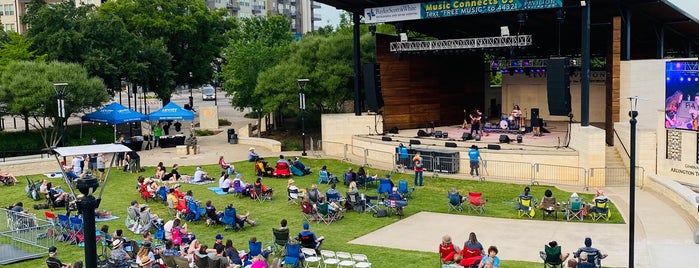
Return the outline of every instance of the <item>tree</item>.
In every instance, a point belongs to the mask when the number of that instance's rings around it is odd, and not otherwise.
[[[65,113],[66,118],[75,113],[89,107],[97,107],[109,99],[103,82],[98,78],[90,78],[84,68],[77,64],[56,62],[39,62],[17,61],[7,65],[5,70],[0,76],[0,102],[6,103],[8,114],[21,115],[29,125],[28,118],[34,118],[32,126],[41,131],[44,144],[47,148],[56,145],[60,138],[57,133],[57,120],[58,110],[54,83],[59,82],[68,83],[67,92],[65,99]],[[51,125],[44,123],[44,118],[48,118]]]
[[[10,32],[6,35],[7,39],[0,41],[0,73],[4,70],[5,66],[14,61],[23,61],[36,60],[43,61],[46,57],[45,53],[44,55],[36,56],[36,53],[30,49],[31,45],[31,41],[24,35],[21,35],[15,32]]]
[[[86,49],[86,41],[81,31],[81,27],[86,19],[88,14],[94,7],[90,5],[86,6],[76,7],[73,1],[65,1],[48,5],[42,0],[32,0],[27,6],[28,13],[21,17],[22,23],[28,24],[27,36],[32,43],[32,49],[41,54],[46,54],[49,60],[56,60],[66,62],[82,62],[81,57]]]
[[[223,87],[229,95],[235,96],[232,100],[232,105],[238,109],[251,108],[258,114],[258,126],[261,122],[261,115],[263,111],[268,112],[275,111],[263,109],[260,94],[265,95],[267,93],[255,93],[258,82],[258,77],[260,73],[276,65],[286,54],[293,37],[289,31],[290,22],[281,16],[273,16],[268,18],[254,17],[241,19],[238,28],[230,33],[231,39],[229,46],[223,50],[222,76],[225,81]]]

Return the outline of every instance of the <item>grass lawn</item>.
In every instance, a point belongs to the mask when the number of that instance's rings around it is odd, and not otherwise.
[[[292,235],[300,231],[303,222],[299,207],[286,203],[286,179],[265,178],[262,182],[276,190],[275,199],[271,202],[260,203],[248,198],[238,198],[228,195],[217,195],[205,189],[218,184],[198,185],[183,184],[182,190],[193,190],[195,198],[203,202],[211,200],[217,208],[222,210],[229,203],[233,203],[240,213],[251,212],[251,218],[257,220],[258,225],[239,232],[223,231],[223,226],[207,227],[203,221],[188,224],[190,231],[194,232],[202,243],[209,245],[213,244],[215,235],[221,233],[228,239],[232,239],[236,248],[247,250],[247,241],[254,235],[266,246],[272,242],[272,228],[278,226],[281,219],[288,219]],[[438,267],[438,254],[378,247],[349,244],[347,242],[399,220],[397,217],[375,218],[366,213],[347,212],[344,219],[331,225],[319,224],[312,224],[311,230],[326,237],[322,248],[367,254],[374,267]],[[514,199],[523,189],[522,185],[491,182],[480,182],[441,177],[437,178],[426,178],[425,186],[418,189],[410,201],[410,205],[405,211],[407,217],[419,211],[427,211],[447,213],[447,200],[446,193],[451,187],[455,187],[463,194],[473,191],[484,192],[484,198],[488,200],[486,217],[511,218],[518,218],[514,210]],[[124,223],[126,209],[132,199],[142,201],[135,187],[137,175],[122,172],[114,169],[109,179],[100,209],[105,209],[120,217],[120,219],[104,222],[98,222],[98,229],[103,224],[108,224],[111,232],[122,228],[130,239],[140,240],[143,239],[126,230]],[[302,177],[294,177],[299,188],[308,187],[317,180],[317,169],[326,164],[329,170],[339,177],[351,165],[335,160],[325,160],[303,159],[304,164],[313,168],[314,174]],[[5,189],[0,197],[0,202],[5,206],[18,201],[23,201],[27,209],[44,219],[43,211],[33,211],[32,206],[35,202],[26,197],[24,190],[25,180],[23,176],[21,185]],[[64,262],[72,262],[83,259],[83,248],[58,242],[59,253],[58,257]],[[566,199],[571,194],[550,186],[532,186],[532,194],[540,199],[546,189],[551,189],[560,200]],[[254,178],[254,168],[252,163],[246,162],[233,163],[238,172],[242,172],[244,181],[252,182]],[[151,200],[149,204],[153,212],[166,219],[170,218],[165,205]],[[502,267],[540,267],[542,263],[521,262],[504,259]],[[43,258],[10,265],[6,267],[44,267]],[[412,173],[407,174],[393,174],[392,178],[395,183],[400,179],[406,179],[412,186]],[[221,172],[217,164],[202,167],[212,175]],[[193,174],[195,166],[183,166],[179,169],[181,174]],[[453,234],[457,245],[462,244],[467,234]],[[386,171],[369,168],[368,173],[384,175]],[[142,175],[149,176],[154,173],[154,167],[148,167]],[[376,191],[375,187],[359,191],[374,195]],[[622,223],[621,217],[611,217],[610,222]],[[611,204],[612,215],[620,215],[615,206]],[[586,200],[591,200],[592,194],[579,194]],[[43,179],[44,175],[32,175],[31,179]],[[323,184],[319,188],[324,192],[330,186]],[[346,186],[339,185],[339,192],[345,192]],[[55,211],[64,214],[64,210],[58,209]],[[539,215],[533,220],[542,220]],[[55,186],[58,180],[53,179]],[[174,163],[166,163],[169,167]],[[356,171],[357,165],[352,165]],[[276,160],[268,159],[271,163]]]

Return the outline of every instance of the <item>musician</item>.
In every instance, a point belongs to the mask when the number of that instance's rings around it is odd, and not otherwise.
[[[481,125],[482,113],[478,110],[480,109],[476,109],[470,114],[471,124],[471,130],[470,132],[472,136],[475,130],[476,131],[476,135],[482,135]]]
[[[462,111],[464,112],[464,116],[463,123],[461,128],[463,129],[467,129],[466,128],[468,124],[468,120],[470,119],[470,113],[465,109]]]
[[[511,113],[511,117],[512,117],[511,121],[512,121],[511,123],[518,127],[522,125],[521,123],[522,113],[520,107],[516,104],[515,104]]]

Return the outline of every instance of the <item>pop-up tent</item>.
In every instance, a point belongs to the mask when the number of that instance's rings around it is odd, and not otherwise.
[[[156,111],[149,114],[147,119],[153,121],[164,120],[194,120],[194,112],[184,109],[173,102],[170,102],[162,108]]]
[[[101,123],[105,123],[114,125],[114,137],[116,140],[116,124],[120,124],[124,123],[145,121],[149,117],[131,109],[127,108],[120,104],[116,102],[114,102],[96,111],[89,114],[83,116],[81,120],[86,121]]]

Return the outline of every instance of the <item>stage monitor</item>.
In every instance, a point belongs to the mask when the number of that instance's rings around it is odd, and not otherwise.
[[[699,131],[699,61],[670,61],[666,63],[666,82],[665,121],[665,127],[671,129],[683,129]]]

